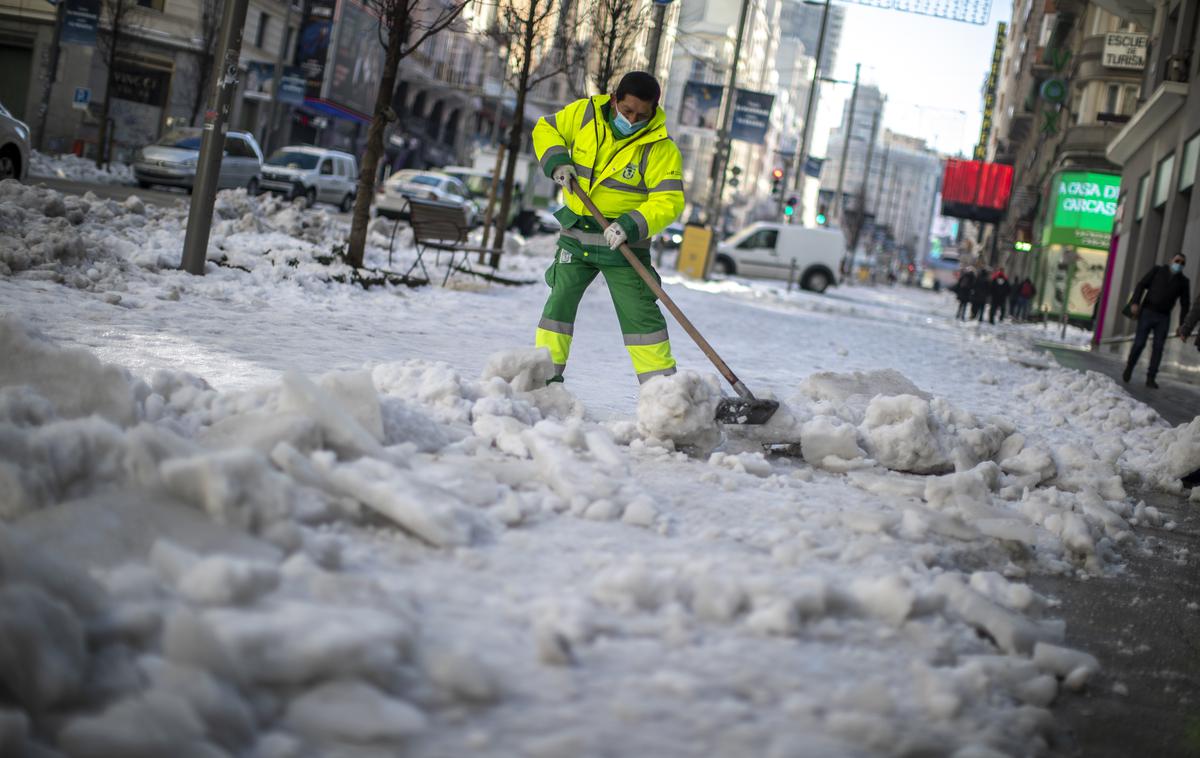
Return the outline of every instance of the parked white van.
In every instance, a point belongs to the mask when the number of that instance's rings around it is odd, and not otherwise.
[[[837,284],[838,276],[845,253],[845,241],[841,230],[822,227],[810,228],[773,222],[755,222],[719,244],[714,262],[714,270],[719,273],[756,278],[770,278],[787,280],[791,275],[805,289],[822,293],[828,286]]]
[[[358,171],[355,157],[345,152],[307,146],[291,146],[277,149],[262,167],[261,189],[287,195],[289,199],[303,197],[308,207],[319,201],[337,205],[344,213],[351,209],[356,193]]]

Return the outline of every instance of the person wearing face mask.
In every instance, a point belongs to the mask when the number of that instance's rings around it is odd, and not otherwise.
[[[1147,388],[1159,388],[1156,379],[1169,329],[1170,314],[1178,300],[1181,310],[1180,318],[1181,324],[1186,324],[1190,305],[1189,281],[1182,271],[1187,258],[1182,254],[1176,254],[1168,265],[1154,267],[1140,280],[1130,301],[1130,311],[1138,320],[1135,339],[1122,376],[1124,382],[1129,382],[1149,336],[1153,333],[1153,343],[1147,377]]]
[[[675,371],[666,324],[653,293],[617,248],[626,242],[640,261],[652,271],[650,249],[652,239],[680,216],[684,206],[681,153],[667,133],[665,112],[659,105],[661,90],[656,78],[644,71],[625,74],[613,93],[577,100],[551,115],[540,118],[532,130],[533,147],[545,174],[563,187],[564,206],[554,213],[562,227],[554,258],[544,277],[551,290],[536,331],[535,345],[549,349],[557,372],[551,381],[562,381],[571,346],[578,305],[585,291],[598,274],[603,274],[616,310],[627,350],[640,383]],[[609,221],[606,225],[597,224],[579,198],[568,188],[575,179]]]

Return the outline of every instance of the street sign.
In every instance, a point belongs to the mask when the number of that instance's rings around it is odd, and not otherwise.
[[[90,89],[83,87],[76,87],[73,94],[72,108],[79,110],[87,110],[90,102]]]
[[[60,41],[67,44],[75,44],[83,46],[95,46],[101,6],[100,0],[66,0],[64,8]]]

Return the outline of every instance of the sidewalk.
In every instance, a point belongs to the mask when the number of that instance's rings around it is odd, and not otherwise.
[[[1200,385],[1188,381],[1180,374],[1161,372],[1157,378],[1160,388],[1156,390],[1148,389],[1145,385],[1149,354],[1142,357],[1131,381],[1124,386],[1130,395],[1152,407],[1172,425],[1187,423],[1200,414]],[[1035,341],[1036,346],[1051,353],[1063,367],[1086,371],[1095,371],[1108,375],[1120,383],[1124,362],[1118,356],[1079,350]]]
[[[1169,758],[1200,758],[1200,607],[1200,506],[1181,497],[1162,493],[1130,492],[1132,496],[1158,508],[1174,528],[1139,526],[1142,549],[1127,555],[1124,573],[1081,581],[1073,577],[1031,576],[1030,583],[1039,592],[1056,597],[1062,603],[1058,610],[1067,623],[1067,644],[1093,652],[1101,662],[1102,673],[1082,695],[1059,699],[1055,710],[1059,724],[1051,755],[1067,758],[1124,758],[1133,754]],[[1130,394],[1154,408],[1172,424],[1188,423],[1200,412],[1200,387],[1175,376],[1159,375],[1160,390],[1146,389],[1144,365],[1126,387]],[[1119,381],[1124,365],[1122,358],[1043,344],[1037,346],[1053,354],[1063,367],[1101,372]]]

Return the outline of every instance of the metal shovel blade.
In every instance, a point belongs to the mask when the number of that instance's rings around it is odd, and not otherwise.
[[[716,421],[723,424],[744,425],[758,425],[766,423],[779,408],[779,401],[766,399],[723,398],[717,405],[715,416]]]

